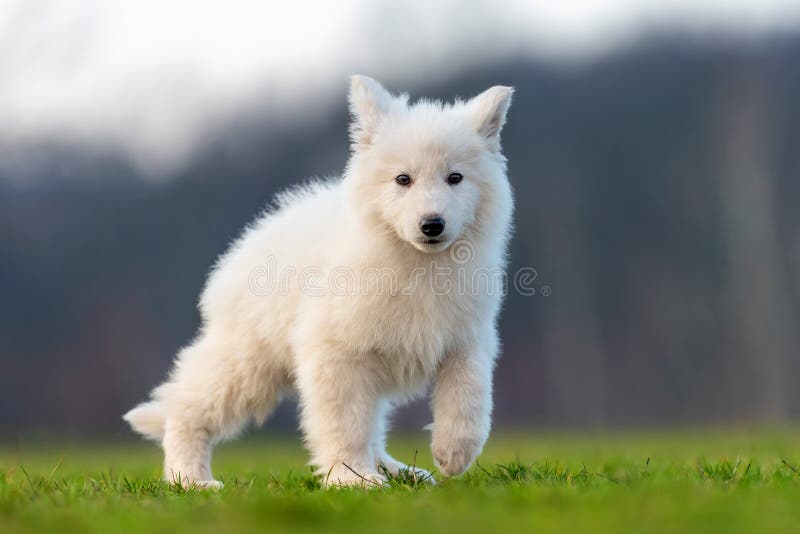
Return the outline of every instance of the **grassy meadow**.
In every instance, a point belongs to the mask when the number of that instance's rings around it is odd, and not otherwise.
[[[306,457],[298,438],[254,436],[219,447],[214,461],[215,475],[226,483],[221,491],[186,490],[160,481],[160,450],[145,442],[59,442],[39,439],[0,444],[0,532],[306,532],[407,532],[411,530],[453,532],[774,532],[800,531],[800,429],[768,430],[730,429],[692,429],[588,433],[495,431],[478,463],[464,476],[432,486],[410,478],[396,478],[388,488],[323,490],[304,463]],[[394,437],[389,450],[400,459],[430,469],[432,465],[426,434]]]

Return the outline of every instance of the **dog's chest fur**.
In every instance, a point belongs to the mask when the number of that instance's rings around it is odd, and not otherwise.
[[[378,360],[385,369],[388,378],[400,387],[427,381],[434,373],[441,359],[452,351],[463,350],[474,342],[476,331],[484,317],[491,321],[490,314],[486,314],[487,294],[480,295],[470,287],[458,286],[458,270],[453,270],[450,278],[440,275],[434,288],[427,274],[419,277],[413,286],[402,283],[391,290],[387,288],[364,287],[360,294],[350,297],[338,297],[337,310],[332,316],[331,333],[340,340],[345,341],[358,353]]]

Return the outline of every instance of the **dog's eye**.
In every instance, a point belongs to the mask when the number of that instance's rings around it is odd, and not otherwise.
[[[410,185],[411,181],[411,178],[406,174],[399,174],[395,179],[395,180],[399,185],[406,186]]]
[[[456,173],[451,173],[448,177],[448,182],[449,184],[454,185],[460,183],[463,179],[463,178],[462,174],[455,172]]]

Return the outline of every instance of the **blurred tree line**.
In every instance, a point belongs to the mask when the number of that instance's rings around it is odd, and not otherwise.
[[[445,83],[410,86],[401,80],[387,80],[387,86],[419,96],[468,96],[498,82],[518,88],[503,141],[518,202],[510,268],[535,267],[539,292],[534,296],[509,295],[502,320],[504,352],[496,374],[496,413],[499,424],[598,425],[787,420],[800,414],[798,335],[800,272],[800,36],[784,36],[748,43],[697,42],[673,36],[656,39],[615,55],[582,64],[542,64],[522,58],[463,73]],[[221,128],[191,162],[168,181],[153,180],[119,155],[82,151],[54,144],[26,148],[36,166],[0,177],[0,434],[32,429],[121,432],[120,415],[162,379],[176,350],[191,338],[199,322],[194,305],[209,267],[245,224],[285,185],[344,168],[347,155],[345,81],[339,106],[296,125],[254,111]],[[423,404],[402,413],[401,424],[427,420]]]

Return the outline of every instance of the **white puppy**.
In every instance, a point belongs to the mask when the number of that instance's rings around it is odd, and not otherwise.
[[[449,104],[427,101],[409,104],[407,95],[394,96],[369,77],[353,76],[350,90],[352,154],[342,178],[306,186],[281,195],[277,206],[251,225],[219,260],[210,275],[200,302],[203,325],[194,341],[180,351],[167,381],[152,392],[152,398],[124,415],[136,431],[163,444],[165,478],[203,487],[220,486],[212,477],[210,459],[212,444],[237,434],[251,420],[261,424],[286,392],[296,389],[300,397],[302,429],[312,462],[328,484],[358,485],[384,482],[383,468],[394,474],[407,467],[387,454],[385,446],[386,421],[392,407],[421,394],[433,383],[432,451],[437,468],[445,477],[463,473],[478,456],[489,434],[492,406],[492,373],[499,346],[496,323],[504,292],[501,278],[511,226],[513,200],[499,138],[511,100],[512,88],[496,86],[468,101]]]

